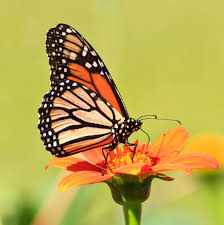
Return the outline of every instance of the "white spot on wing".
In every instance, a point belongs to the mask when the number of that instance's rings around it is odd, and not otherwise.
[[[94,60],[93,65],[95,67],[97,67],[97,64]]]
[[[90,69],[92,66],[89,62],[86,62],[85,66]]]
[[[73,52],[71,52],[70,55],[70,59],[75,60],[76,60],[77,54]]]
[[[89,88],[83,85],[82,87],[86,90],[89,90]]]
[[[91,53],[94,57],[95,56],[97,55],[95,51],[91,51]]]
[[[105,66],[104,65],[103,62],[98,59],[98,62],[101,67]]]
[[[68,33],[72,33],[72,30],[69,28],[67,28],[66,31]]]

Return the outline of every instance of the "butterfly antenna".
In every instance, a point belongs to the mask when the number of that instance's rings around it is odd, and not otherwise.
[[[181,121],[173,119],[161,118],[155,117],[153,118],[145,117],[144,116],[140,118],[140,121],[145,120],[152,119],[159,120],[172,121],[177,122],[180,126],[181,124],[182,126]]]
[[[141,116],[137,119],[139,120],[141,120],[145,117],[152,117],[152,119],[157,119],[158,118],[157,115],[142,115],[144,116]]]

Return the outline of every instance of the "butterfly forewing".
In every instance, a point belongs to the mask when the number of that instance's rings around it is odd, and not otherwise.
[[[121,124],[125,118],[109,103],[98,94],[82,84],[69,80],[56,83],[52,88],[44,97],[42,104],[39,110],[40,121],[38,126],[40,131],[41,137],[48,151],[57,156],[61,157],[77,153],[83,151],[110,144],[114,137],[111,130],[115,123]]]
[[[128,118],[128,114],[126,108],[113,80],[103,62],[97,53],[87,41],[73,28],[67,25],[63,24],[59,24],[56,28],[51,28],[47,34],[47,39],[46,43],[47,53],[49,58],[49,62],[51,70],[51,83],[53,87],[56,84],[61,81],[72,80],[82,84],[89,88],[98,94],[113,106],[123,117]]]

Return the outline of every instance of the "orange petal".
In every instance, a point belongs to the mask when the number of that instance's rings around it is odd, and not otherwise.
[[[152,145],[150,149],[151,157],[163,159],[169,157],[171,157],[177,154],[182,150],[186,143],[189,135],[188,131],[183,127],[177,127],[175,128],[170,130],[165,133],[156,140]]]
[[[73,173],[63,178],[60,182],[58,186],[60,191],[63,192],[73,187],[90,184],[95,183],[97,183],[108,180],[109,179],[113,176],[111,175],[104,175],[103,177],[102,173],[98,172],[90,171],[82,171],[74,173]]]
[[[94,149],[82,152],[81,154],[85,159],[91,163],[96,165],[101,163],[105,160],[103,156],[102,149],[103,148],[98,148]]]
[[[58,158],[54,157],[56,158],[52,158],[45,168],[46,169],[50,166],[52,166],[66,170],[74,172],[81,171],[97,171],[102,173],[102,169],[84,160],[78,158],[68,157],[62,158]]]
[[[191,168],[192,169],[218,169],[219,167],[218,162],[216,159],[209,155],[204,153],[192,152],[194,153],[185,153],[177,155],[171,159],[171,158],[167,160],[167,163],[176,163],[184,165]]]
[[[182,171],[188,175],[192,175],[193,171],[192,169],[184,165],[180,164],[172,164],[166,163],[168,164],[157,164],[157,165],[152,167],[152,170],[155,172],[170,171]]]
[[[118,173],[134,175],[138,175],[145,172],[152,171],[151,167],[148,164],[141,162],[137,163],[134,163],[123,166],[120,167],[114,170],[113,169],[113,173]]]
[[[209,132],[211,133],[203,133],[199,134],[191,139],[189,144],[186,147],[185,152],[202,152],[208,154],[212,156],[218,160],[220,166],[224,165],[224,136],[219,134],[213,133]]]

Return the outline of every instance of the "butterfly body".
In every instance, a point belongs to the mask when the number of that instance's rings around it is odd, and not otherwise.
[[[117,143],[123,143],[123,144],[127,143],[128,137],[135,131],[136,131],[141,128],[142,122],[138,120],[135,120],[131,118],[126,119],[123,123],[118,125],[117,123],[114,125],[111,132],[114,133],[116,138],[115,139]]]
[[[133,132],[139,130],[142,124],[141,121],[130,118],[123,101],[110,74],[101,59],[96,52],[86,40],[73,28],[64,24],[60,24],[55,28],[50,29],[47,35],[46,46],[51,70],[51,89],[44,97],[38,112],[39,114],[39,124],[38,126],[42,139],[47,150],[57,157],[63,157],[96,148],[101,147],[110,151],[114,149],[119,143],[128,143],[128,138]]]

